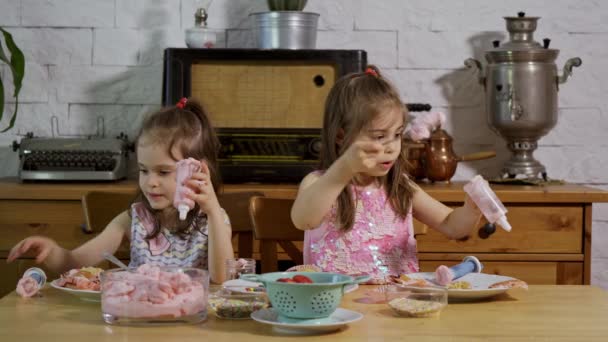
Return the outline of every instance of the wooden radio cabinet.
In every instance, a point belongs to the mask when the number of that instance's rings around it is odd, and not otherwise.
[[[592,202],[608,202],[608,192],[588,187],[567,184],[547,187],[534,186],[491,185],[509,210],[508,217],[513,229],[509,234],[499,228],[489,238],[483,239],[477,233],[478,229],[486,223],[482,221],[467,241],[449,240],[435,231],[415,221],[419,250],[419,258],[422,271],[431,271],[441,264],[455,264],[467,255],[476,255],[484,264],[484,273],[504,274],[522,279],[531,284],[590,284]],[[134,192],[137,185],[133,180],[114,183],[20,183],[15,179],[0,179],[0,297],[14,290],[19,278],[27,268],[35,264],[30,256],[7,265],[6,258],[12,246],[29,235],[40,234],[54,238],[64,248],[74,248],[95,235],[85,233],[82,227],[84,222],[81,198],[86,192],[94,190],[128,192]],[[451,206],[460,206],[464,198],[462,183],[445,184],[421,184],[422,188],[435,198]],[[259,191],[268,196],[292,198],[296,195],[297,185],[247,184],[226,185],[224,191]],[[128,247],[123,246],[117,254],[120,259],[129,259]],[[259,257],[255,244],[253,257]],[[49,279],[54,279],[57,274],[49,274]]]

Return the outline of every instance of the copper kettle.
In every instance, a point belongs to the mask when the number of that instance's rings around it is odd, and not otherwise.
[[[431,181],[436,182],[445,181],[449,182],[455,173],[458,161],[469,161],[487,159],[496,156],[496,151],[487,151],[474,153],[462,156],[457,156],[453,150],[453,139],[444,129],[436,129],[431,135],[425,145],[425,157],[424,157],[426,173],[426,177]]]
[[[426,143],[417,141],[413,141],[408,139],[404,139],[403,144],[402,153],[407,161],[406,168],[409,176],[416,180],[422,180],[426,178],[425,157]]]

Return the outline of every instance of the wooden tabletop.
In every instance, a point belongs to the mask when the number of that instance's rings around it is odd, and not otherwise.
[[[126,180],[114,182],[21,182],[15,178],[0,178],[0,199],[69,200],[79,200],[86,193],[90,191],[105,191],[135,193],[138,183],[134,180]],[[600,189],[574,184],[552,185],[544,186],[491,184],[492,188],[503,202],[516,203],[583,203],[608,202],[608,192]],[[298,184],[266,184],[244,183],[242,184],[225,184],[222,189],[227,192],[244,191],[259,191],[273,197],[294,198],[297,192]],[[463,186],[466,182],[436,183],[423,183],[418,185],[439,201],[446,202],[462,202],[464,198]]]
[[[373,286],[363,286],[344,297],[341,307],[364,313],[363,319],[349,325],[343,330],[314,336],[313,340],[338,341],[487,341],[491,340],[514,341],[606,341],[608,334],[608,292],[589,286],[570,286],[536,285],[527,290],[511,290],[507,293],[486,301],[463,303],[450,303],[438,318],[413,318],[395,317],[386,304],[366,304],[359,302]],[[77,340],[90,342],[101,341],[144,341],[148,342],[185,341],[279,341],[303,337],[278,333],[270,326],[250,320],[217,320],[210,311],[208,321],[195,325],[140,327],[116,326],[106,324],[102,321],[99,303],[83,302],[72,296],[51,288],[44,288],[42,297],[31,299],[20,299],[14,292],[0,300],[0,341],[68,341]]]

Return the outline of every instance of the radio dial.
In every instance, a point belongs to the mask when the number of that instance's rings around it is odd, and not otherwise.
[[[313,156],[318,157],[319,157],[321,151],[322,145],[322,143],[320,139],[313,139],[309,144],[309,151]]]

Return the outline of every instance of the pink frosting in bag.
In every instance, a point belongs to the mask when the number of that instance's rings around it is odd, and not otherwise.
[[[23,276],[19,281],[17,285],[16,291],[18,295],[22,297],[27,298],[31,297],[37,294],[40,289],[40,285],[33,277],[29,276]]]
[[[200,168],[200,163],[197,159],[189,158],[188,159],[184,159],[177,162],[176,179],[176,183],[177,185],[174,197],[174,201],[173,203],[174,207],[180,211],[180,219],[185,219],[185,214],[181,213],[183,212],[187,213],[188,209],[189,210],[193,208],[185,201],[188,188],[184,183],[192,177],[193,173],[197,172]],[[187,210],[184,209],[184,205],[185,207]]]
[[[437,268],[435,272],[435,276],[436,282],[440,285],[444,286],[452,282],[454,278],[454,275],[452,271],[447,266],[443,265],[442,265]]]

